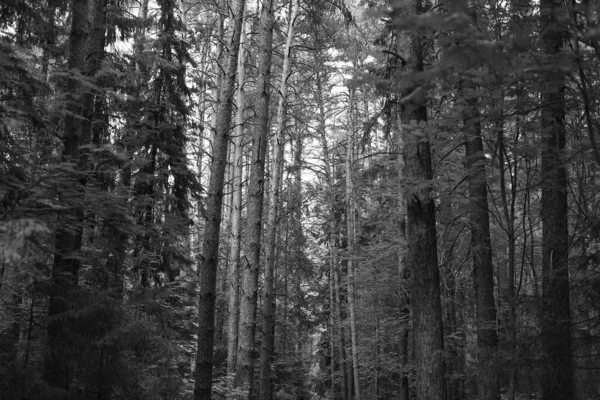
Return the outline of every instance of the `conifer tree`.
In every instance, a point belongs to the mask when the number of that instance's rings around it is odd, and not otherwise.
[[[566,37],[565,28],[561,20],[565,11],[562,3],[552,0],[545,0],[540,3],[541,39],[542,53],[546,58],[547,72],[540,74],[546,85],[541,91],[542,183],[542,202],[541,207],[543,232],[542,245],[543,298],[542,343],[546,357],[542,383],[542,400],[575,399],[572,367],[569,266],[568,256],[569,250],[567,184],[567,173],[565,165],[566,134],[565,117],[565,75],[557,68]]]
[[[250,400],[252,392],[255,357],[258,285],[261,245],[261,239],[263,227],[263,205],[265,190],[265,161],[269,132],[269,117],[271,68],[275,2],[271,0],[266,0],[262,3],[259,27],[259,41],[258,74],[256,88],[257,98],[256,111],[256,119],[252,131],[252,150],[250,172],[248,187],[247,226],[244,239],[244,249],[241,264],[240,307],[240,318],[238,326],[238,346],[235,385],[242,392],[237,398]]]
[[[435,206],[431,193],[432,168],[431,147],[427,122],[426,89],[420,83],[411,83],[402,94],[404,99],[400,113],[405,147],[403,151],[405,163],[404,167],[407,214],[406,222],[408,247],[407,264],[410,270],[411,282],[411,298],[414,344],[414,353],[416,388],[416,398],[420,400],[431,399],[443,399],[445,395],[445,380],[444,351],[439,270],[437,253],[436,222]],[[421,32],[398,32],[399,36],[406,35],[406,48],[402,49],[406,55],[403,73],[415,75],[424,72],[424,59],[426,47]],[[418,0],[410,3],[409,12],[418,15],[427,12],[426,5]]]
[[[198,266],[200,281],[198,315],[199,324],[195,376],[194,400],[210,400],[212,396],[212,381],[214,330],[216,295],[216,280],[219,252],[219,247],[224,181],[231,124],[234,92],[237,73],[237,65],[245,4],[245,0],[236,0],[232,8],[233,25],[229,42],[226,72],[219,95],[220,105],[217,112],[215,131],[212,145],[214,150],[212,156],[210,179],[206,209],[206,221],[202,251],[201,261]]]

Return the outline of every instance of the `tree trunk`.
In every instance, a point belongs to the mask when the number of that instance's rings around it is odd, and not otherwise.
[[[511,184],[511,194],[510,205],[508,200],[505,172],[507,158],[506,149],[504,142],[503,117],[501,116],[499,121],[497,121],[498,135],[498,143],[500,174],[500,183],[501,199],[506,226],[508,254],[507,266],[508,272],[507,281],[508,321],[507,326],[510,356],[509,369],[509,379],[508,400],[513,400],[516,398],[517,384],[517,369],[515,360],[517,355],[517,325],[516,314],[517,296],[515,288],[515,269],[516,265],[515,252],[515,228],[514,223],[516,186]],[[516,181],[512,174],[510,166],[508,172],[511,177],[511,183]]]
[[[471,234],[475,288],[477,343],[477,384],[479,399],[499,400],[499,381],[497,361],[498,342],[496,328],[496,312],[494,294],[494,282],[487,191],[487,184],[484,152],[479,111],[474,98],[467,99],[465,122],[467,135],[466,140],[466,165],[468,178]]]
[[[69,319],[63,315],[72,307],[69,303],[71,292],[77,287],[80,261],[77,253],[81,250],[84,214],[83,205],[85,179],[76,173],[69,173],[68,181],[59,188],[59,198],[63,205],[74,210],[59,212],[55,237],[54,260],[51,277],[51,288],[48,311],[48,334],[45,359],[45,379],[49,385],[62,391],[61,398],[67,398],[71,379],[69,362],[63,351],[68,345]],[[84,143],[83,121],[82,117],[85,111],[83,105],[83,88],[79,79],[71,75],[68,82],[67,93],[67,111],[64,122],[63,145],[61,164],[65,167],[71,163],[77,171],[83,169],[80,147]],[[71,73],[84,73],[89,28],[88,19],[90,7],[89,0],[71,0],[71,27],[69,45],[68,68]]]
[[[352,355],[354,390],[355,399],[360,400],[359,359],[358,351],[356,317],[356,294],[355,271],[355,218],[354,195],[352,176],[353,149],[354,145],[353,140],[355,126],[354,121],[353,109],[354,105],[354,93],[351,89],[349,95],[348,116],[349,122],[348,126],[349,130],[347,143],[346,166],[346,205],[347,239],[348,267],[348,300],[350,320]]]
[[[333,266],[334,276],[335,304],[335,310],[336,324],[339,335],[338,342],[338,352],[340,360],[339,361],[341,376],[341,381],[342,399],[347,400],[351,399],[351,389],[349,368],[346,353],[346,342],[342,316],[341,312],[342,308],[340,290],[340,275],[339,271],[340,267],[336,256],[334,258]],[[333,247],[331,251],[335,252],[335,247]]]
[[[411,273],[411,302],[413,310],[413,323],[416,378],[416,392],[418,400],[433,399],[443,399],[445,391],[444,382],[443,337],[436,236],[435,225],[435,206],[429,193],[431,188],[421,188],[421,186],[430,186],[423,183],[432,179],[431,169],[430,146],[428,141],[416,137],[407,139],[406,160],[407,179],[418,181],[408,188],[407,209],[408,262]],[[427,115],[423,106],[417,118],[423,118]],[[423,126],[416,125],[411,125],[409,129],[421,130]]]
[[[341,315],[341,304],[339,286],[339,270],[337,252],[338,242],[337,244],[338,227],[336,223],[336,207],[334,194],[334,185],[335,179],[333,167],[330,160],[330,153],[326,133],[326,119],[325,106],[323,96],[323,80],[321,72],[317,69],[315,72],[316,76],[316,93],[318,110],[319,138],[321,140],[328,192],[327,199],[327,205],[331,214],[329,218],[329,243],[331,263],[330,271],[333,275],[334,289],[334,302],[333,306],[334,320],[335,321],[333,334],[338,346],[339,367],[341,384],[342,400],[348,400],[348,381],[346,363],[346,356],[344,334]],[[314,57],[315,65],[320,65],[321,61],[318,54],[314,52]]]
[[[265,273],[263,311],[264,315],[262,329],[263,337],[261,345],[260,384],[260,399],[265,400],[272,400],[271,368],[274,342],[273,331],[275,322],[274,297],[274,282],[275,252],[277,225],[279,198],[283,161],[285,117],[286,113],[288,85],[287,81],[290,71],[290,55],[294,34],[294,25],[299,6],[299,1],[295,0],[290,14],[279,90],[280,94],[275,130],[276,135],[273,150],[272,172],[270,182],[268,219],[267,224],[267,234],[265,246]]]
[[[239,309],[239,269],[241,242],[242,203],[243,181],[243,147],[244,131],[243,124],[244,120],[245,98],[244,86],[245,80],[246,51],[243,47],[245,40],[245,31],[242,31],[242,38],[240,46],[240,58],[238,64],[238,81],[235,122],[234,153],[233,159],[232,174],[233,197],[232,202],[231,243],[228,265],[227,277],[228,285],[227,289],[228,303],[227,340],[228,345],[227,358],[227,373],[231,378],[236,370]],[[228,383],[229,388],[233,388],[233,378]]]
[[[416,400],[443,400],[445,392],[445,375],[442,317],[440,294],[437,249],[435,205],[431,193],[432,189],[431,184],[433,177],[430,145],[427,129],[427,119],[426,98],[422,88],[414,86],[403,93],[405,97],[410,94],[402,105],[401,118],[403,125],[405,147],[404,151],[406,186],[408,254],[407,262],[411,278],[411,300],[413,317]],[[423,58],[424,44],[418,34],[405,34],[408,36],[406,54],[407,63],[403,72],[414,74],[424,71]],[[420,2],[415,2],[413,11],[418,14],[423,12]]]
[[[224,95],[223,90],[228,84],[228,76],[227,72],[232,67],[228,64],[231,60],[233,49],[229,46],[224,46],[226,39],[226,35],[225,22],[228,14],[228,10],[232,10],[232,37],[236,33],[238,16],[234,11],[239,1],[243,1],[245,6],[246,0],[233,0],[232,4],[228,6],[229,0],[216,0],[214,4],[217,17],[213,24],[215,42],[215,47],[211,72],[215,83],[212,93],[212,97],[209,102],[209,107],[213,107],[212,116],[214,129],[210,129],[206,138],[207,144],[207,148],[216,149],[217,142],[213,140],[218,134],[220,121],[221,109],[225,104],[223,103]],[[212,159],[210,165],[206,173],[206,179],[210,188],[212,171]],[[207,52],[211,52],[211,46],[207,46]],[[227,181],[223,178],[224,183]]]
[[[244,247],[244,256],[241,262],[242,272],[242,279],[240,291],[240,318],[238,332],[238,356],[234,386],[240,390],[239,399],[250,399],[251,395],[254,360],[258,281],[263,215],[264,185],[265,158],[268,139],[268,133],[270,90],[270,82],[273,32],[274,22],[274,0],[265,0],[262,7],[260,22],[260,51],[258,65],[256,123],[253,129],[251,170],[248,191],[248,216]]]
[[[400,322],[401,326],[399,342],[400,376],[398,400],[409,400],[410,387],[410,383],[409,379],[411,366],[409,362],[409,340],[411,313],[410,308],[410,271],[407,267],[406,262],[407,251],[406,232],[406,202],[404,190],[401,187],[398,191],[398,205],[402,211],[399,214],[399,225],[398,229],[401,244],[397,252],[398,260],[398,276],[400,283],[399,303],[400,311]],[[395,135],[393,144],[398,154],[397,167],[399,182],[403,182],[404,176],[405,161],[403,154],[404,145],[403,136],[399,130]],[[386,112],[388,135],[391,138],[391,129],[392,125],[401,124],[398,113],[392,114],[392,108],[391,104]]]
[[[569,242],[568,227],[567,179],[565,163],[566,128],[565,123],[565,77],[563,72],[557,67],[542,75],[543,81],[541,97],[542,161],[542,232],[543,298],[542,345],[546,359],[542,382],[542,400],[567,400],[574,399],[574,390],[571,341],[570,300],[568,261]],[[542,0],[540,4],[542,51],[547,58],[546,65],[559,65],[559,61],[566,37],[566,28],[561,20],[566,13],[563,3],[557,0]]]
[[[216,0],[214,4],[217,7],[215,11],[217,15],[215,39],[216,37],[216,44],[213,68],[213,73],[216,77],[215,93],[214,94],[217,101],[218,101],[217,108],[219,108],[222,104],[221,100],[224,83],[223,81],[226,77],[224,72],[228,65],[223,65],[226,57],[226,52],[233,50],[224,46],[226,31],[225,26],[225,22],[227,18],[227,12],[228,6],[234,8],[235,4],[230,6],[228,0]],[[218,109],[214,116],[218,119]],[[232,15],[232,19],[236,20],[236,15]]]
[[[335,350],[335,331],[336,327],[335,323],[336,319],[334,315],[335,310],[334,295],[334,286],[333,279],[334,281],[333,266],[333,257],[330,257],[330,267],[328,276],[329,292],[329,320],[330,328],[329,326],[330,334],[330,355],[331,359],[330,364],[330,380],[331,378],[330,387],[331,394],[330,397],[332,399],[337,399],[335,390],[336,386],[336,382],[335,365],[336,365],[335,358],[336,353]]]
[[[400,331],[399,348],[399,355],[401,366],[401,374],[398,400],[409,400],[410,387],[409,354],[409,322],[410,316],[409,303],[409,299],[404,299],[401,311],[401,318],[405,321],[401,321],[403,326]]]
[[[233,100],[241,33],[243,26],[243,19],[245,0],[236,0],[232,6],[234,20],[229,48],[229,55],[225,78],[223,82],[213,144],[214,151],[212,156],[210,180],[206,205],[206,214],[207,218],[203,243],[203,253],[198,268],[200,281],[198,315],[198,339],[195,377],[194,400],[211,400],[213,358],[214,330],[217,268],[218,264],[221,218],[225,168],[227,163],[227,153]]]
[[[86,76],[94,77],[101,69],[105,54],[106,30],[106,12],[107,0],[92,0],[90,6],[91,10],[91,24],[92,28],[89,37],[87,49],[86,66],[85,68]],[[85,119],[83,123],[84,136],[83,141],[90,142],[97,146],[104,144],[107,124],[102,121],[104,117],[102,107],[104,94],[91,90],[84,95],[84,107],[86,111]],[[101,87],[102,83],[97,78],[93,80],[97,87]]]
[[[289,283],[289,264],[290,246],[289,221],[288,223],[285,239],[285,249],[283,277],[282,285],[283,285],[282,293],[283,301],[283,308],[282,323],[280,337],[280,353],[286,360],[288,353],[288,346],[287,348],[288,336],[289,316],[288,309],[289,295],[288,291]]]

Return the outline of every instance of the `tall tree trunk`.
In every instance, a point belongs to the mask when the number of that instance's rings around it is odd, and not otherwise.
[[[274,21],[274,0],[265,0],[262,6],[260,22],[260,46],[259,51],[257,91],[258,98],[256,108],[256,123],[253,128],[251,173],[248,188],[248,211],[247,226],[244,243],[244,256],[241,262],[242,272],[242,279],[240,291],[240,316],[238,332],[238,356],[234,386],[240,390],[239,399],[251,399],[252,381],[255,357],[254,356],[259,266],[263,218],[264,182],[265,158],[268,141],[271,61],[272,57],[272,45]]]
[[[336,353],[335,350],[335,330],[336,328],[335,323],[336,319],[334,315],[335,310],[334,299],[334,286],[333,279],[334,279],[332,259],[334,257],[330,257],[330,267],[328,276],[329,292],[329,304],[330,344],[330,380],[331,378],[330,387],[331,394],[330,397],[332,399],[337,399],[335,390],[336,386],[336,382],[335,365],[336,365],[335,358]]]
[[[106,29],[106,12],[107,0],[92,0],[90,4],[91,12],[91,24],[92,28],[89,37],[86,61],[86,75],[93,77],[100,72],[105,55]],[[101,120],[104,118],[102,107],[104,94],[90,91],[84,95],[84,107],[86,112],[83,129],[87,136],[84,140],[98,146],[102,144],[106,130],[106,124]],[[101,87],[103,83],[94,78],[96,86]]]
[[[475,288],[477,343],[477,384],[479,399],[499,400],[499,381],[497,361],[498,342],[496,328],[496,312],[494,294],[494,282],[487,191],[487,184],[484,152],[481,131],[480,115],[474,97],[467,99],[465,122],[467,135],[466,140],[466,165],[468,178],[471,234]]]
[[[86,75],[92,77],[92,81],[98,89],[88,91],[84,96],[84,108],[83,141],[92,143],[96,149],[110,141],[108,128],[109,122],[105,104],[106,103],[105,94],[103,90],[105,83],[100,73],[105,56],[107,17],[107,10],[108,0],[92,0],[90,6],[90,14],[91,29],[88,44],[86,63]],[[105,250],[106,272],[103,290],[114,289],[120,296],[123,292],[123,265],[127,235],[114,225],[109,223],[103,230],[107,233],[118,233],[114,237],[114,251]],[[109,390],[107,383],[104,378],[106,373],[106,364],[104,356],[106,347],[100,345],[98,349],[97,374],[98,378],[96,390],[99,398],[104,398]],[[108,193],[112,178],[109,173],[105,173],[106,169],[99,167],[95,175],[96,185],[102,190]],[[84,160],[89,165],[91,161]],[[98,219],[93,223],[98,223]],[[88,157],[88,153],[84,157]]]
[[[348,117],[349,122],[348,127],[349,131],[348,133],[346,163],[346,205],[347,239],[348,267],[348,300],[350,320],[351,338],[353,371],[354,391],[355,399],[360,400],[359,360],[356,318],[356,286],[355,277],[356,273],[355,268],[355,220],[354,193],[352,171],[354,141],[354,131],[355,127],[354,120],[354,93],[351,89],[349,94]]]
[[[287,82],[290,68],[290,56],[294,34],[294,25],[299,6],[299,1],[295,0],[290,14],[279,90],[280,96],[278,106],[275,129],[275,140],[273,148],[272,174],[270,179],[269,204],[267,223],[267,234],[265,246],[265,274],[263,308],[263,315],[260,375],[260,399],[265,400],[272,400],[271,368],[274,343],[273,331],[275,320],[274,275],[276,238],[279,198],[283,161],[285,117],[286,113],[288,86]]]
[[[203,243],[203,253],[198,268],[200,281],[198,315],[198,339],[195,377],[194,400],[211,400],[213,357],[214,329],[217,268],[218,264],[220,231],[225,168],[227,163],[227,154],[233,101],[241,34],[243,27],[243,20],[245,0],[237,0],[232,4],[233,20],[232,32],[229,47],[229,53],[225,79],[223,81],[214,138],[210,180],[206,205],[206,214],[207,218]]]
[[[565,74],[557,67],[549,67],[548,71],[542,75],[543,82],[541,95],[542,163],[542,225],[543,301],[542,344],[546,359],[542,383],[542,400],[567,400],[574,399],[574,390],[571,341],[570,300],[568,261],[569,241],[568,226],[567,181],[565,162],[566,129],[565,124]],[[561,19],[565,17],[566,11],[562,2],[558,0],[543,0],[540,2],[542,51],[547,58],[545,65],[554,66],[560,65],[560,58],[566,37],[566,28]]]
[[[215,122],[218,123],[218,109],[222,104],[221,100],[224,83],[223,81],[226,77],[224,72],[228,65],[224,65],[224,61],[226,58],[226,52],[233,50],[224,46],[226,31],[225,22],[227,18],[227,12],[228,6],[235,7],[235,4],[230,6],[228,0],[216,0],[215,4],[217,17],[215,34],[216,40],[215,57],[213,65],[213,74],[216,83],[215,88],[216,89],[214,94],[217,101],[217,111],[215,114]],[[232,18],[235,20],[236,16],[232,14]]]
[[[398,400],[410,400],[410,383],[409,376],[410,378],[409,349],[409,335],[410,331],[409,322],[410,316],[409,299],[404,299],[400,314],[402,327],[400,332],[399,345],[399,355],[401,366],[401,371],[399,393]],[[403,296],[404,297],[410,297],[408,296]]]
[[[375,349],[374,370],[373,387],[374,385],[373,391],[375,399],[379,398],[380,385],[379,381],[380,369],[380,360],[381,350],[379,332],[380,326],[378,314],[379,311],[376,305],[379,301],[377,298],[374,304],[373,310],[374,322],[374,336]]]
[[[500,172],[500,183],[501,199],[504,216],[506,222],[507,242],[507,273],[507,281],[508,322],[507,325],[510,356],[509,379],[508,399],[513,400],[516,398],[517,384],[517,370],[515,361],[517,349],[517,323],[516,316],[517,296],[515,288],[515,273],[516,263],[515,248],[516,244],[514,219],[515,213],[515,203],[516,185],[511,184],[511,193],[510,204],[507,192],[507,187],[505,175],[505,170],[508,166],[508,172],[513,184],[516,180],[508,162],[506,147],[504,141],[503,119],[502,115],[497,123],[499,160]]]
[[[236,370],[239,308],[239,268],[241,244],[242,206],[243,176],[243,151],[245,94],[244,90],[245,76],[246,51],[243,47],[245,40],[245,31],[242,31],[242,42],[240,46],[240,58],[238,64],[238,81],[235,122],[234,153],[233,159],[232,174],[233,197],[232,202],[231,243],[228,265],[227,277],[228,285],[227,291],[228,295],[227,350],[227,374],[232,377]],[[228,386],[233,388],[233,379],[230,379]]]
[[[333,264],[335,299],[335,310],[336,324],[339,336],[338,341],[338,352],[340,360],[339,361],[341,376],[341,381],[342,399],[347,400],[351,399],[351,393],[352,391],[350,381],[350,374],[347,359],[345,334],[341,309],[342,311],[342,304],[340,290],[340,264],[337,257],[334,257]],[[331,249],[335,255],[336,246]]]
[[[280,337],[280,349],[279,353],[287,360],[288,348],[288,328],[289,322],[288,303],[289,292],[288,294],[289,280],[290,248],[289,215],[286,228],[285,243],[284,264],[282,288],[283,306],[283,314],[281,319],[282,323]]]
[[[69,175],[67,183],[63,183],[59,189],[59,198],[65,207],[75,211],[62,211],[58,216],[55,237],[55,248],[51,279],[52,286],[50,295],[48,313],[48,334],[45,359],[45,379],[49,385],[63,391],[60,398],[67,398],[71,379],[69,362],[64,353],[64,347],[68,346],[69,321],[64,315],[70,308],[70,295],[77,285],[80,265],[78,254],[81,248],[84,216],[83,204],[85,180],[76,172]],[[83,105],[83,86],[79,78],[72,76],[68,80],[67,95],[67,112],[65,116],[61,162],[65,167],[69,164],[76,165],[75,170],[82,170],[83,162],[80,152],[80,147],[84,143],[83,121],[82,117],[85,112]],[[69,44],[68,69],[72,73],[84,73],[86,54],[86,48],[89,35],[89,26],[88,19],[90,7],[89,0],[71,0],[71,26]]]
[[[323,160],[325,165],[326,181],[328,190],[327,201],[330,213],[329,224],[329,243],[331,263],[330,271],[333,275],[334,289],[334,318],[335,322],[333,335],[337,343],[342,396],[342,400],[348,400],[348,381],[346,363],[346,357],[344,332],[341,315],[341,304],[339,286],[339,270],[337,252],[338,242],[337,244],[338,227],[336,221],[336,200],[334,196],[334,185],[335,179],[333,167],[330,158],[330,152],[326,134],[327,132],[325,106],[323,96],[323,79],[320,69],[315,70],[317,106],[319,111],[317,116],[319,127],[319,138],[321,142],[323,154]],[[318,53],[314,52],[314,57],[315,65],[321,65],[321,60]]]
[[[446,340],[444,344],[444,348],[446,360],[446,399],[452,400],[457,399],[464,399],[465,375],[465,365],[464,358],[465,354],[463,340],[460,336],[460,314],[458,310],[457,304],[463,304],[464,300],[457,297],[456,280],[455,271],[451,268],[452,264],[451,258],[444,262],[445,266],[443,271],[444,275],[445,291],[448,300],[444,309]]]
[[[400,212],[398,220],[399,224],[398,230],[400,237],[400,245],[397,252],[398,262],[398,276],[400,283],[400,289],[399,299],[401,331],[400,331],[398,355],[400,360],[400,371],[399,394],[398,400],[409,400],[410,387],[410,383],[409,379],[411,366],[409,362],[409,339],[411,314],[410,309],[410,271],[407,267],[406,258],[407,253],[406,232],[406,202],[404,190],[401,187],[398,191],[398,205],[402,211]],[[402,182],[404,178],[404,172],[405,162],[403,153],[404,145],[403,136],[399,128],[392,143],[398,155],[397,164],[398,182]],[[387,134],[391,139],[391,129],[393,125],[401,124],[398,113],[391,112],[395,108],[390,105],[386,111],[387,125],[386,123]],[[391,102],[391,97],[385,100]]]
[[[232,214],[233,210],[232,206],[235,190],[233,186],[234,174],[234,165],[233,160],[235,149],[230,141],[228,146],[226,167],[225,165],[221,220],[225,223],[221,228],[221,236],[230,240],[220,240],[224,247],[219,251],[223,254],[230,254],[233,243],[232,228],[233,219]],[[224,44],[224,40],[227,30],[226,21],[229,16],[228,11],[229,2],[225,0],[215,2],[217,16],[216,33],[216,55],[212,73],[216,82],[215,93],[218,100],[217,111],[213,116],[216,122],[218,115],[218,109],[221,105],[220,97],[222,90],[224,75],[224,67],[223,63],[229,50]],[[224,343],[226,336],[226,323],[225,319],[228,315],[229,308],[228,297],[224,295],[217,295],[215,309],[215,330],[214,347],[222,350],[229,345]],[[227,293],[229,286],[229,260],[225,259],[224,267],[219,266],[217,270],[217,293],[222,294]],[[243,48],[245,37],[245,31],[244,22],[242,22],[237,68],[237,80],[239,85],[239,65],[243,55]],[[235,113],[232,131],[237,132],[237,108],[233,112]],[[239,90],[238,85],[234,95],[234,105],[236,106]],[[210,141],[212,144],[214,138],[210,136]],[[244,18],[246,11],[244,9]]]
[[[225,46],[226,36],[225,22],[228,14],[228,10],[231,10],[233,19],[231,37],[236,34],[237,20],[238,16],[234,11],[240,0],[233,0],[232,4],[228,6],[229,0],[216,0],[214,4],[217,16],[216,21],[213,22],[215,31],[214,35],[216,44],[214,54],[215,54],[211,70],[212,76],[215,83],[212,93],[213,98],[209,105],[214,102],[212,114],[214,129],[211,129],[206,136],[207,148],[216,149],[214,139],[218,134],[219,127],[220,122],[221,108],[228,105],[223,103],[224,95],[223,91],[228,84],[228,76],[227,71],[231,69],[230,63],[233,49],[229,46]],[[211,176],[213,171],[212,166],[212,159],[205,178],[208,183],[210,189]],[[241,0],[245,6],[246,0]],[[213,50],[208,46],[208,51]],[[227,181],[223,178],[224,183]],[[240,30],[244,27],[240,27]]]
[[[398,400],[410,400],[410,384],[411,368],[409,346],[410,322],[411,318],[410,301],[410,291],[408,283],[410,282],[410,271],[408,268],[406,260],[407,249],[406,244],[403,244],[398,256],[398,275],[401,283],[400,288],[400,325],[401,323],[399,342],[400,376]],[[403,211],[400,222],[400,232],[402,240],[406,241],[406,222],[405,213]],[[400,155],[399,170],[401,178],[404,170],[404,163],[403,156]],[[399,206],[405,209],[406,205],[403,193],[399,194]],[[400,149],[404,148],[402,143]]]
[[[416,395],[416,400],[443,400],[445,393],[445,375],[443,334],[437,250],[435,205],[431,194],[431,182],[433,178],[430,144],[428,136],[426,98],[422,88],[413,86],[406,95],[401,111],[401,120],[403,124],[405,147],[404,151],[406,187],[408,255],[407,260],[411,278],[411,302],[413,314],[414,348]],[[406,33],[408,49],[405,49],[407,62],[403,72],[414,74],[424,71],[423,56],[425,46],[418,33]],[[424,12],[422,3],[418,0],[413,5],[413,12],[419,14]]]

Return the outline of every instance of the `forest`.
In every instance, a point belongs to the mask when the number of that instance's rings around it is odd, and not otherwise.
[[[0,5],[0,400],[252,400],[576,400],[600,400],[600,1],[583,0],[1,0]]]

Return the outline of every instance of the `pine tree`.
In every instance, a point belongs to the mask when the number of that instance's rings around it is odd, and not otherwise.
[[[248,187],[247,225],[244,241],[244,248],[241,265],[240,308],[240,318],[238,328],[238,355],[235,382],[234,386],[242,391],[238,399],[251,399],[255,358],[258,283],[261,245],[261,239],[263,227],[263,204],[265,189],[265,161],[269,132],[269,115],[271,67],[275,1],[267,0],[262,3],[260,21],[258,71],[256,90],[258,99],[255,107],[256,119],[252,132],[252,148],[250,177]]]
[[[61,166],[69,172],[58,193],[64,208],[74,211],[66,211],[58,217],[58,225],[55,236],[55,248],[51,279],[52,285],[48,308],[48,334],[45,364],[45,379],[51,387],[62,390],[61,397],[67,399],[71,384],[69,358],[63,354],[69,340],[69,334],[72,328],[69,324],[69,317],[65,315],[69,312],[78,280],[80,261],[78,253],[81,250],[84,212],[83,207],[85,179],[82,173],[85,166],[80,147],[90,142],[83,131],[82,117],[88,111],[83,109],[83,91],[81,77],[85,70],[86,48],[90,30],[88,19],[90,4],[89,0],[73,0],[71,4],[71,26],[69,40],[68,68],[70,73],[67,90],[67,102],[68,112],[65,116],[62,140],[63,146],[61,153]]]
[[[234,90],[237,72],[237,65],[245,4],[245,0],[236,0],[232,8],[234,23],[229,44],[229,54],[227,62],[226,72],[220,92],[220,106],[217,113],[211,167],[210,179],[206,209],[206,221],[201,260],[198,266],[200,281],[198,315],[199,325],[195,377],[194,400],[212,399],[212,380],[214,329],[216,293],[216,279],[219,254],[219,247],[224,180],[228,146],[231,125]]]
[[[431,151],[427,122],[426,89],[417,83],[412,83],[403,94],[404,100],[400,114],[404,138],[405,147],[403,151],[405,163],[404,173],[406,181],[407,231],[408,249],[407,264],[410,270],[411,282],[411,297],[414,343],[414,351],[416,387],[416,398],[420,400],[431,399],[443,399],[445,395],[444,366],[444,349],[437,249],[435,205],[431,193],[432,168]],[[402,73],[411,74],[418,74],[424,70],[424,41],[419,32],[403,33],[407,36],[405,54],[406,64]],[[426,5],[419,1],[411,3],[409,11],[417,15],[426,12]]]
[[[566,131],[565,122],[565,77],[555,64],[560,62],[560,57],[566,37],[565,29],[561,22],[564,9],[561,3],[551,0],[545,0],[540,3],[541,41],[543,55],[547,57],[548,71],[540,75],[547,85],[541,92],[542,166],[542,214],[543,236],[542,242],[543,264],[543,322],[542,345],[546,356],[542,384],[542,398],[546,400],[563,399],[575,399],[572,363],[569,272],[568,261],[569,247],[567,189],[567,176],[565,164]]]

